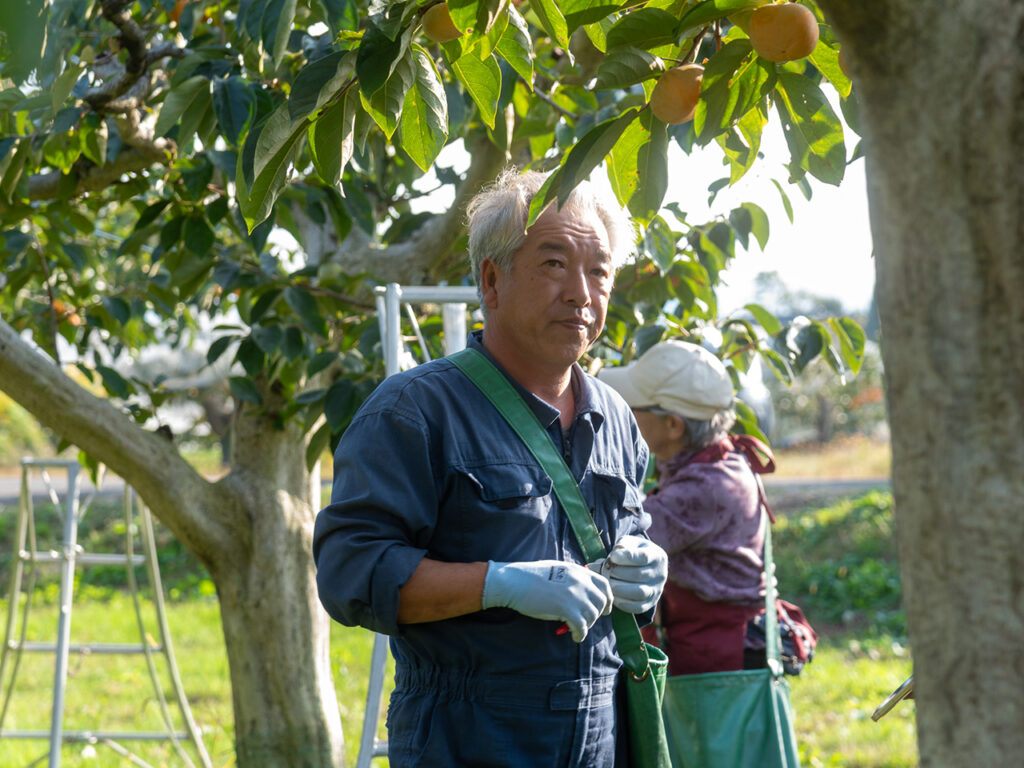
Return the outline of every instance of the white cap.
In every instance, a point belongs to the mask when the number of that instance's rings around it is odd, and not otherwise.
[[[703,420],[710,419],[719,411],[732,406],[734,394],[732,381],[725,367],[717,357],[701,346],[677,340],[667,340],[654,345],[632,364],[624,367],[604,368],[599,371],[598,378],[619,392],[631,408],[658,407],[688,418]]]

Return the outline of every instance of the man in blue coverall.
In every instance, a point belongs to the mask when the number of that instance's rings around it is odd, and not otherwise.
[[[541,421],[574,475],[610,554],[604,561],[587,566],[549,478],[487,398],[451,361],[439,359],[386,379],[366,401],[346,431],[336,451],[331,504],[317,516],[313,546],[320,600],[334,620],[388,634],[397,670],[387,721],[390,767],[610,768],[627,766],[617,675],[621,666],[609,615],[613,604],[648,623],[665,581],[667,556],[644,535],[650,519],[643,511],[640,490],[649,454],[627,406],[614,391],[583,372],[577,361],[601,333],[615,270],[633,248],[635,234],[627,214],[585,182],[560,210],[551,205],[527,231],[528,206],[546,177],[509,171],[468,205],[469,251],[484,313],[484,330],[472,333],[468,343],[494,362]]]

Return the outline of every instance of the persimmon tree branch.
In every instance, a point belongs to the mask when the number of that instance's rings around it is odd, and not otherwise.
[[[20,337],[8,323],[0,319],[0,379],[3,391],[28,411],[40,422],[106,465],[135,489],[162,521],[197,554],[217,552],[218,540],[228,540],[229,534],[219,521],[203,513],[217,503],[213,496],[226,491],[206,480],[182,457],[172,442],[162,435],[144,429],[111,403],[88,392],[65,374],[35,347]],[[219,507],[227,512],[232,506],[227,498]]]

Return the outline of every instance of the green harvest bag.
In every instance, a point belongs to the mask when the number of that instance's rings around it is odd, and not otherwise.
[[[766,596],[766,643],[768,667],[759,669],[674,676],[667,678],[663,712],[673,768],[800,768],[789,689],[779,658],[779,629],[774,597],[770,522],[768,522],[765,544]]]
[[[569,520],[587,562],[593,562],[607,555],[606,549],[577,484],[557,449],[536,417],[501,372],[480,352],[467,348],[448,357],[483,393],[510,425],[550,477],[557,497]],[[667,656],[659,649],[644,642],[634,616],[614,608],[611,616],[619,655],[623,661],[622,679],[626,689],[630,759],[629,768],[671,768],[664,721],[662,715],[662,700],[667,672]]]

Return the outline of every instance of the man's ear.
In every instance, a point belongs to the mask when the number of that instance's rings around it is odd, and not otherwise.
[[[481,303],[488,309],[492,310],[497,308],[498,300],[498,284],[502,277],[502,271],[490,258],[485,258],[481,261],[480,268],[480,283]]]

